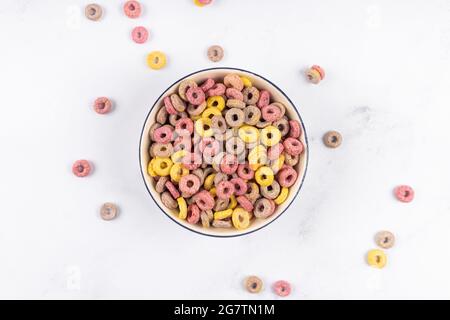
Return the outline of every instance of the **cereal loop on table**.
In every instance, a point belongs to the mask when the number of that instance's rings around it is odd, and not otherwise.
[[[379,269],[384,268],[387,262],[387,258],[385,254],[382,250],[377,249],[373,249],[368,252],[367,257],[367,263],[371,266]]]
[[[259,293],[263,288],[263,282],[259,277],[255,276],[250,276],[245,279],[245,283],[244,284],[247,291],[251,293]]]
[[[141,15],[141,11],[142,11],[140,3],[137,1],[127,1],[124,5],[123,9],[126,16],[130,18],[137,18]]]
[[[388,231],[379,231],[375,236],[375,240],[376,244],[382,248],[387,249],[392,248],[395,242],[395,237],[393,233]]]
[[[414,198],[415,193],[411,186],[404,185],[399,185],[401,186],[397,186],[394,190],[394,193],[396,197],[399,201],[407,203],[412,201]]]
[[[156,70],[158,70],[164,67],[165,66],[167,61],[166,56],[163,52],[159,51],[154,51],[150,53],[149,53],[147,57],[147,63],[150,68]]]
[[[93,21],[97,21],[102,17],[103,11],[101,6],[97,4],[88,4],[85,8],[85,15],[88,19]]]
[[[218,45],[214,45],[210,47],[209,47],[207,51],[207,55],[209,60],[213,62],[218,62],[223,59],[224,55],[224,51],[222,47]]]
[[[85,177],[89,175],[91,171],[91,166],[88,160],[77,160],[72,166],[72,173],[78,177]]]
[[[340,133],[336,131],[328,131],[323,137],[323,141],[326,146],[330,148],[336,148],[340,146],[342,142],[342,137]]]
[[[139,44],[142,44],[146,42],[148,38],[148,30],[144,27],[142,26],[138,26],[132,29],[131,36],[133,41]]]
[[[96,113],[97,112],[99,114],[105,114],[110,112],[112,108],[112,103],[109,98],[105,97],[99,97],[94,101],[94,105],[93,107]]]
[[[118,214],[118,209],[116,205],[108,202],[103,204],[100,210],[100,215],[103,220],[108,221],[112,220],[116,218]]]
[[[273,285],[273,289],[275,293],[276,294],[281,297],[285,297],[289,295],[291,292],[291,286],[289,282],[282,280],[278,280],[280,281],[276,281]]]

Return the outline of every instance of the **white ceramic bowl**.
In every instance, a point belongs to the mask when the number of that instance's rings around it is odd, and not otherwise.
[[[201,70],[190,74],[178,80],[163,92],[151,108],[145,120],[141,134],[139,150],[139,156],[141,172],[147,189],[150,195],[160,209],[171,219],[178,224],[194,232],[204,235],[219,237],[232,237],[251,233],[264,227],[270,224],[284,213],[295,199],[303,183],[307,168],[309,150],[307,136],[303,122],[296,108],[290,99],[273,83],[261,76],[252,72],[240,69],[220,67]],[[148,152],[151,142],[148,134],[150,126],[156,122],[155,117],[159,108],[163,103],[163,98],[168,95],[176,92],[180,82],[187,78],[195,81],[201,83],[208,78],[222,81],[225,75],[231,73],[236,73],[248,77],[256,88],[268,90],[271,93],[272,101],[277,101],[283,103],[286,108],[286,115],[291,119],[298,120],[302,126],[303,133],[300,139],[305,148],[304,152],[301,154],[299,163],[295,167],[298,173],[298,177],[295,184],[290,189],[289,196],[283,204],[279,205],[273,215],[266,219],[252,219],[250,226],[245,230],[214,228],[204,228],[200,225],[193,225],[184,220],[178,219],[176,210],[170,210],[163,205],[160,198],[160,194],[156,192],[152,178],[147,172],[147,167],[150,157]]]

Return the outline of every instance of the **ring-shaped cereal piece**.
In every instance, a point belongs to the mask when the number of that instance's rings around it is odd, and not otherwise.
[[[242,208],[237,208],[233,210],[232,215],[232,221],[235,228],[239,230],[243,230],[248,228],[250,224],[250,216],[249,212],[248,212]]]
[[[196,224],[199,222],[200,218],[200,210],[198,206],[194,203],[192,203],[188,206],[187,211],[187,222],[191,224]]]
[[[253,105],[248,105],[244,110],[244,120],[245,124],[253,126],[257,124],[260,121],[261,117],[261,113],[260,109]]]
[[[166,189],[165,183],[170,179],[167,177],[158,177],[158,178],[155,185],[155,189],[157,193],[161,193],[165,191]]]
[[[168,180],[165,185],[167,190],[168,190],[173,198],[176,199],[180,197],[180,193],[176,186],[170,181]]]
[[[274,176],[273,172],[271,168],[266,166],[261,166],[263,167],[258,168],[255,173],[255,179],[258,184],[263,187],[271,185],[274,180]]]
[[[392,248],[395,242],[395,238],[394,234],[388,231],[379,231],[375,236],[375,240],[376,244],[382,248],[387,249]]]
[[[258,102],[260,95],[260,93],[258,89],[254,87],[247,87],[243,90],[242,95],[243,93],[243,100],[245,104],[250,105],[256,105],[257,101]]]
[[[178,182],[179,182],[181,178],[189,174],[189,170],[186,168],[180,163],[174,163],[171,168],[170,171],[170,176],[173,181]]]
[[[229,199],[222,199],[218,198],[217,200],[216,198],[215,204],[213,208],[214,211],[220,211],[228,209],[229,203]],[[214,198],[217,194],[217,190],[216,188],[212,188],[210,191],[210,192]]]
[[[226,90],[226,86],[222,83],[215,83],[213,87],[206,92],[207,96],[222,96],[225,94]]]
[[[221,181],[216,187],[216,193],[218,198],[221,199],[229,199],[231,196],[235,191],[235,189],[234,184],[228,181]]]
[[[155,160],[154,158],[150,160],[147,167],[147,173],[152,177],[156,177],[158,176],[155,171],[154,172],[153,165]]]
[[[205,109],[206,109],[207,105],[206,100],[205,102],[197,106],[195,105],[189,104],[186,110],[188,111],[186,112],[190,115],[191,119],[195,121],[196,119],[200,118],[200,116]]]
[[[251,201],[244,195],[240,196],[237,196],[236,199],[239,205],[245,210],[249,212],[252,212],[254,209],[254,207]]]
[[[167,96],[163,99],[164,105],[165,107],[167,112],[171,115],[176,115],[178,113],[176,109],[173,106],[171,100],[169,96]]]
[[[299,122],[296,120],[289,120],[289,136],[293,138],[297,138],[297,139],[301,136],[302,132],[302,129]]]
[[[226,141],[225,148],[228,153],[236,155],[239,155],[245,151],[245,143],[238,137],[232,137]]]
[[[245,287],[249,293],[259,293],[263,288],[263,284],[262,280],[258,277],[254,276],[250,276],[246,278],[245,283]]]
[[[281,188],[279,184],[276,180],[273,180],[272,184],[271,184],[267,186],[261,186],[260,191],[262,196],[268,199],[272,200],[276,199],[279,195],[281,191]]]
[[[228,209],[232,209],[236,208],[237,204],[237,201],[234,195],[231,195]]]
[[[207,79],[207,80],[203,82],[200,86],[201,88],[205,93],[215,85],[215,83],[214,79],[210,78]]]
[[[267,158],[267,152],[266,148],[262,145],[257,145],[249,152],[248,157],[249,164],[251,169],[255,171],[260,166],[266,164],[268,159]]]
[[[222,111],[225,107],[225,101],[223,97],[221,96],[209,96],[207,100],[207,107],[210,108],[216,108],[220,111]]]
[[[243,195],[247,192],[247,183],[241,178],[235,177],[237,178],[232,178],[229,182],[234,185],[234,194],[238,196]]]
[[[185,79],[179,84],[178,89],[178,93],[182,100],[187,101],[188,101],[186,94],[187,90],[190,88],[195,88],[198,86],[196,82],[192,80],[188,79]]]
[[[227,209],[223,210],[214,212],[214,219],[217,220],[221,220],[226,219],[232,216],[233,212],[233,209]]]
[[[282,143],[278,143],[274,145],[272,145],[269,149],[268,147],[267,153],[268,159],[273,161],[280,157],[284,150],[284,147]]]
[[[276,127],[272,126],[266,126],[268,127],[262,129],[260,137],[261,143],[265,145],[266,146],[270,147],[280,142],[281,138],[281,133]]]
[[[289,133],[290,128],[289,123],[286,117],[284,117],[272,123],[273,126],[277,128],[280,132],[283,138],[285,136]]]
[[[163,52],[159,51],[154,51],[150,53],[149,53],[147,57],[147,64],[151,69],[156,70],[162,69],[166,64],[167,60],[166,56]]]
[[[187,204],[184,198],[182,197],[178,197],[177,200],[179,211],[178,217],[183,220],[185,220],[187,217]]]
[[[150,152],[151,156],[154,156],[164,158],[169,157],[171,156],[173,152],[173,148],[172,144],[168,143],[167,144],[157,143],[152,143]]]
[[[175,127],[176,132],[179,134],[184,133],[181,131],[186,130],[186,135],[189,134],[189,136],[193,133],[194,127],[193,121],[189,118],[181,118],[176,122]]]
[[[235,88],[227,88],[225,94],[228,99],[233,99],[237,100],[242,101],[244,100],[244,96],[243,93]]]
[[[142,44],[146,42],[148,38],[148,31],[145,27],[141,26],[138,26],[132,29],[131,36],[133,41],[139,44]]]
[[[299,155],[297,155],[293,156],[286,153],[283,153],[283,154],[285,158],[285,163],[288,165],[293,167],[294,166],[299,162]]]
[[[250,79],[248,77],[244,76],[240,76],[241,79],[244,85],[244,87],[252,87],[252,83]]]
[[[215,116],[220,116],[221,118],[221,112],[218,108],[212,107],[207,107],[203,113],[202,113],[201,117],[204,118],[209,118],[212,122],[212,118]]]
[[[256,128],[252,126],[246,125],[242,125],[238,130],[238,134],[242,141],[246,143],[253,143],[258,141],[259,137],[259,130]]]
[[[184,112],[186,109],[186,105],[184,101],[182,100],[178,94],[174,93],[175,94],[170,95],[170,98],[173,106],[177,111],[178,112]]]
[[[276,294],[281,297],[285,297],[289,295],[291,292],[291,286],[289,282],[283,280],[279,280],[273,284],[273,289]]]
[[[130,18],[138,18],[140,15],[142,10],[141,7],[140,3],[137,1],[132,1],[127,1],[124,5],[123,10],[124,8],[124,13]]]
[[[204,228],[209,228],[210,226],[210,221],[207,213],[203,211],[202,211],[200,215],[200,217],[201,223]]]
[[[238,91],[242,91],[244,87],[244,85],[240,77],[236,74],[234,74],[233,73],[225,76],[223,82],[226,87],[232,87],[238,90]]]
[[[72,166],[72,173],[78,177],[85,177],[90,174],[91,170],[91,166],[88,160],[76,160]]]
[[[100,215],[103,220],[108,221],[112,220],[116,218],[118,214],[118,209],[116,205],[108,202],[103,204],[100,210]]]
[[[169,125],[165,125],[155,129],[153,136],[155,142],[165,144],[170,143],[173,137],[173,131]]]
[[[227,126],[225,119],[220,115],[216,115],[211,118],[211,123],[212,127],[216,134],[223,134],[226,132]],[[217,140],[217,137],[216,138]]]
[[[250,166],[248,162],[246,162],[244,163],[239,165],[237,171],[238,176],[244,180],[249,180],[253,179],[254,175],[254,171],[250,168]]]
[[[213,136],[214,132],[213,128],[211,126],[211,119],[207,118],[201,118],[195,121],[195,123],[194,128],[195,126],[195,131],[199,136],[204,137],[209,137]]]
[[[110,100],[106,97],[98,97],[94,102],[94,110],[99,114],[105,114],[111,111],[112,107],[112,104]]]
[[[272,215],[274,211],[274,207],[271,202],[271,200],[265,198],[261,198],[255,201],[253,213],[256,218],[260,218],[264,219],[267,218]]]
[[[85,8],[85,16],[90,20],[94,21],[98,21],[102,16],[103,11],[101,6],[97,4],[88,4]]]
[[[305,72],[307,78],[310,82],[314,84],[318,84],[321,80],[321,76],[319,71],[315,69],[311,68]]]
[[[387,260],[386,254],[381,250],[377,249],[373,249],[368,252],[367,257],[367,262],[370,266],[381,269],[382,268],[386,266]]]
[[[204,190],[203,190],[199,192],[194,196],[195,198],[195,202],[200,209],[203,210],[209,210],[213,209],[215,202],[213,197],[208,191]]]
[[[206,177],[203,185],[206,190],[210,190],[212,187],[214,183],[214,180],[216,175],[214,172]]]
[[[171,195],[169,191],[166,191],[161,194],[161,202],[169,209],[174,210],[178,208],[178,203]]]
[[[394,190],[394,193],[396,197],[399,201],[407,203],[412,201],[414,198],[415,193],[414,192],[413,188],[407,185],[399,185],[401,186],[397,186]]]
[[[169,158],[154,158],[154,161],[152,165],[153,171],[159,176],[167,176],[170,174],[170,170],[173,164],[172,160]]]
[[[280,170],[277,175],[278,181],[281,186],[289,188],[290,187],[294,184],[297,179],[298,174],[296,170],[291,167],[287,166],[286,166]]]
[[[183,166],[190,170],[194,170],[200,167],[202,163],[202,156],[199,154],[195,152],[189,152],[182,158],[182,162]]]
[[[271,161],[271,168],[274,173],[275,174],[279,172],[283,167],[285,161],[285,157],[284,154],[281,154],[279,157],[274,160]]]
[[[171,155],[171,159],[173,163],[181,163],[183,158],[189,152],[186,150],[178,150]]]
[[[248,183],[248,188],[246,193],[245,195],[253,204],[259,197],[260,199],[260,195],[259,186],[256,184],[258,183],[250,182],[252,183]]]
[[[186,95],[188,102],[194,105],[198,105],[202,104],[205,100],[205,94],[201,88],[197,87],[191,87],[186,91]]]
[[[237,157],[234,155],[230,154],[226,154],[222,159],[220,166],[221,171],[226,174],[231,174],[235,172],[236,172],[237,169],[239,164],[238,165]]]
[[[282,118],[282,113],[281,109],[277,106],[273,104],[271,104],[267,106],[261,108],[261,114],[263,119],[269,122],[273,122],[278,120]]]
[[[179,182],[179,188],[182,193],[193,195],[199,190],[201,185],[200,183],[200,179],[196,175],[192,174],[189,174],[182,177],[181,178]]]
[[[325,77],[325,72],[323,68],[318,65],[314,65],[310,68],[317,71],[320,75],[321,80],[323,80]]]
[[[257,103],[257,107],[261,109],[262,108],[269,105],[270,103],[270,93],[266,90],[261,90],[260,93],[259,99]]]
[[[340,146],[342,142],[342,136],[339,132],[335,131],[328,131],[323,137],[323,141],[326,146],[330,148],[336,148]]]
[[[239,127],[243,124],[244,120],[244,114],[243,110],[236,108],[232,108],[228,110],[227,110],[225,114],[225,120],[229,126],[235,128]]]
[[[297,139],[290,137],[289,137],[285,139],[283,143],[284,147],[284,151],[289,154],[295,156],[295,155],[299,155],[303,152],[304,148],[302,142]]]
[[[230,228],[232,227],[232,223],[229,218],[225,220],[213,220],[212,225],[213,227],[218,228]]]
[[[285,202],[289,194],[289,188],[283,187],[282,186],[281,191],[277,198],[274,199],[275,204],[279,205]]]
[[[228,99],[226,102],[226,106],[229,108],[235,108],[244,110],[246,106],[246,105],[243,101],[235,99]]]
[[[164,125],[167,121],[169,117],[169,115],[165,106],[162,106],[158,111],[156,115],[156,121],[162,125]]]
[[[218,45],[212,45],[214,46],[210,46],[207,51],[207,56],[209,60],[213,62],[217,62],[223,59],[224,53],[224,51],[222,47]]]

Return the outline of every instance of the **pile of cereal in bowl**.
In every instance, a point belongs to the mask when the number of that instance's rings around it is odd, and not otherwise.
[[[146,132],[150,140],[148,154],[147,173],[152,179],[151,183],[164,206],[178,218],[192,225],[217,228],[232,228],[243,230],[249,228],[254,221],[271,217],[280,205],[286,201],[300,175],[297,165],[304,155],[305,147],[301,139],[303,132],[300,122],[289,117],[284,104],[274,100],[270,91],[254,86],[249,78],[235,73],[229,73],[219,79],[208,78],[198,82],[188,78],[180,82],[175,91],[162,98],[153,122]]]

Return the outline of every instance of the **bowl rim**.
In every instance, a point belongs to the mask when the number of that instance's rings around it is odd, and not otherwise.
[[[169,218],[183,228],[197,234],[217,238],[231,238],[249,235],[250,234],[262,229],[273,223],[286,212],[297,197],[303,185],[307,172],[309,161],[309,151],[310,153],[308,138],[303,120],[296,106],[284,91],[279,88],[275,83],[256,73],[248,70],[232,67],[212,67],[199,70],[188,74],[175,81],[167,87],[167,89],[163,91],[155,101],[149,110],[145,118],[141,132],[139,142],[139,148],[138,152],[139,160],[139,167],[144,184],[150,196],[159,209]],[[299,118],[301,123],[307,151],[306,153],[305,166],[303,176],[298,188],[294,196],[290,202],[279,215],[269,222],[253,230],[241,233],[226,235],[220,235],[205,233],[189,228],[178,221],[168,213],[161,207],[153,196],[147,184],[143,170],[141,150],[143,137],[146,124],[151,113],[160,99],[166,94],[166,92],[176,84],[187,78],[199,73],[214,70],[231,70],[249,73],[266,81],[280,91],[282,95],[286,98],[293,107]]]

